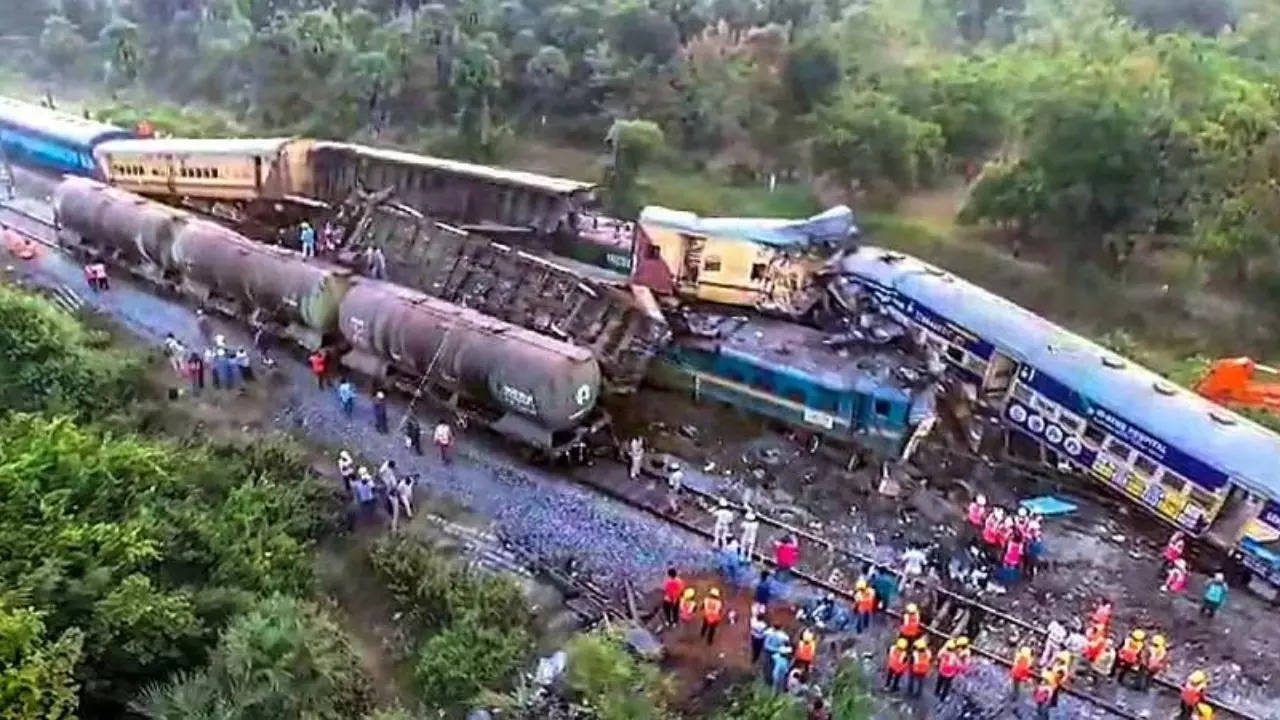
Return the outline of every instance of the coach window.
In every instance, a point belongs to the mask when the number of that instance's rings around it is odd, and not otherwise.
[[[965,358],[965,353],[963,349],[953,346],[946,349],[946,356],[956,363],[963,363]]]
[[[891,405],[889,401],[881,399],[875,399],[873,406],[873,412],[878,417],[887,419],[890,413]]]
[[[750,279],[753,281],[759,281],[764,279],[766,271],[767,265],[763,263],[756,263],[752,265]]]
[[[1107,450],[1116,457],[1122,460],[1127,461],[1133,452],[1127,445],[1113,437],[1107,439],[1106,448]]]
[[[1084,429],[1084,436],[1087,443],[1092,447],[1096,449],[1100,448],[1104,445],[1105,435],[1100,429],[1086,423]]]
[[[646,259],[655,260],[661,260],[661,249],[659,245],[655,244],[649,244],[646,248]]]
[[[1133,468],[1137,473],[1145,478],[1154,478],[1159,467],[1144,455],[1139,454],[1135,459],[1133,464]]]
[[[1187,481],[1176,473],[1166,470],[1161,480],[1163,485],[1170,493],[1179,494],[1183,493],[1187,487]]]
[[[718,272],[721,268],[721,260],[719,256],[707,256],[704,262],[704,270],[711,272]]]

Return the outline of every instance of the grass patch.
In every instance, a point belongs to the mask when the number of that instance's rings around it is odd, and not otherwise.
[[[746,216],[804,218],[821,211],[822,207],[809,187],[803,183],[779,183],[772,192],[765,186],[731,184],[712,176],[702,174],[661,169],[649,169],[642,174],[641,196],[645,204],[659,205],[710,216]]]

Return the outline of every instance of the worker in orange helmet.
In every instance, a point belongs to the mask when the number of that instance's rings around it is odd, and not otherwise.
[[[1048,720],[1050,709],[1057,693],[1056,675],[1049,670],[1041,672],[1040,681],[1033,693],[1033,699],[1036,710],[1036,720]]]
[[[854,621],[855,632],[860,634],[869,627],[871,618],[875,608],[876,594],[874,589],[870,587],[866,579],[860,578],[856,583],[854,595],[854,608],[855,612]]]
[[[890,692],[896,692],[899,688],[901,679],[908,669],[908,644],[907,640],[899,638],[889,650],[886,665],[886,678],[884,689]]]
[[[963,661],[957,641],[953,640],[947,642],[940,651],[938,657],[938,671],[934,694],[941,701],[945,701],[950,692],[955,679],[963,669]]]
[[[1117,654],[1117,658],[1113,672],[1118,683],[1123,684],[1127,673],[1139,673],[1140,662],[1145,646],[1146,633],[1140,629],[1135,629],[1124,642]]]
[[[1084,659],[1090,663],[1095,662],[1103,649],[1107,639],[1106,627],[1095,623],[1090,625],[1085,636],[1085,645],[1081,653]]]
[[[1140,690],[1148,690],[1153,679],[1164,670],[1168,662],[1168,652],[1164,635],[1157,634],[1152,638],[1152,642],[1146,651],[1138,681]]]
[[[718,588],[714,587],[709,590],[708,595],[703,602],[703,621],[699,637],[705,637],[707,645],[713,644],[716,631],[721,623],[723,611],[723,602]]]
[[[817,641],[813,631],[806,629],[802,632],[800,640],[797,644],[793,658],[793,667],[801,670],[801,678],[807,678],[815,658],[817,647]]]
[[[1010,698],[1015,699],[1019,696],[1022,685],[1030,681],[1034,671],[1034,661],[1033,650],[1029,647],[1024,646],[1019,648],[1013,659],[1010,672],[1011,687]]]
[[[1201,704],[1205,704],[1206,692],[1209,680],[1207,673],[1201,670],[1195,670],[1189,675],[1180,692],[1181,705],[1178,720],[1190,720],[1192,714]]]
[[[926,639],[922,637],[915,641],[911,658],[910,675],[908,679],[908,694],[914,697],[919,697],[925,680],[932,666],[932,655]]]
[[[690,587],[686,587],[682,593],[679,605],[679,620],[683,623],[689,622],[693,620],[696,614],[698,605],[695,588]]]
[[[909,603],[903,613],[900,633],[900,637],[913,641],[920,637],[923,632],[923,626],[918,606],[914,603]]]

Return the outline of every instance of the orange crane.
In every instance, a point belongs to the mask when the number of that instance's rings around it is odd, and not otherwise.
[[[1280,370],[1256,363],[1253,359],[1245,357],[1221,359],[1214,361],[1196,386],[1196,391],[1203,396],[1224,406],[1267,410],[1271,412],[1280,413],[1280,382],[1269,383],[1255,381],[1255,375],[1259,373],[1280,377]]]

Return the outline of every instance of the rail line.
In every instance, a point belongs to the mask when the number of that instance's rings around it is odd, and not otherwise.
[[[705,539],[713,539],[711,532],[688,521],[671,515],[659,508],[636,499],[617,489],[579,476],[578,481],[607,497]],[[886,567],[881,563],[862,553],[846,548],[815,533],[757,512],[757,517],[761,523],[823,547],[831,554],[868,565]],[[1042,636],[1048,634],[1044,628],[959,593],[939,587],[938,593],[954,601],[978,609],[990,616]],[[1143,716],[1108,701],[1072,687],[1064,687],[1063,692],[1124,720],[1147,720]],[[851,592],[806,572],[793,569],[792,573],[803,582],[850,602],[854,600]],[[56,227],[50,220],[0,201],[0,209],[46,231]],[[0,219],[0,226],[51,249],[63,251],[57,242],[4,219]],[[619,619],[625,614],[618,604],[606,603],[602,589],[575,584],[607,614]],[[1239,708],[1210,697],[1205,700],[1217,710],[1243,720],[1263,720]],[[723,497],[685,485],[681,492],[716,505]],[[972,646],[975,653],[991,662],[1007,667],[1011,666],[1011,660],[991,651]],[[1158,675],[1154,680],[1157,687],[1176,694],[1181,686]],[[769,566],[774,566],[773,559],[757,551],[753,558]],[[926,630],[932,635],[946,638],[948,634],[930,625]],[[745,511],[746,505],[723,498],[734,510]],[[884,614],[896,619],[902,617],[899,611],[887,608]],[[900,578],[902,573],[890,568],[884,568]]]

